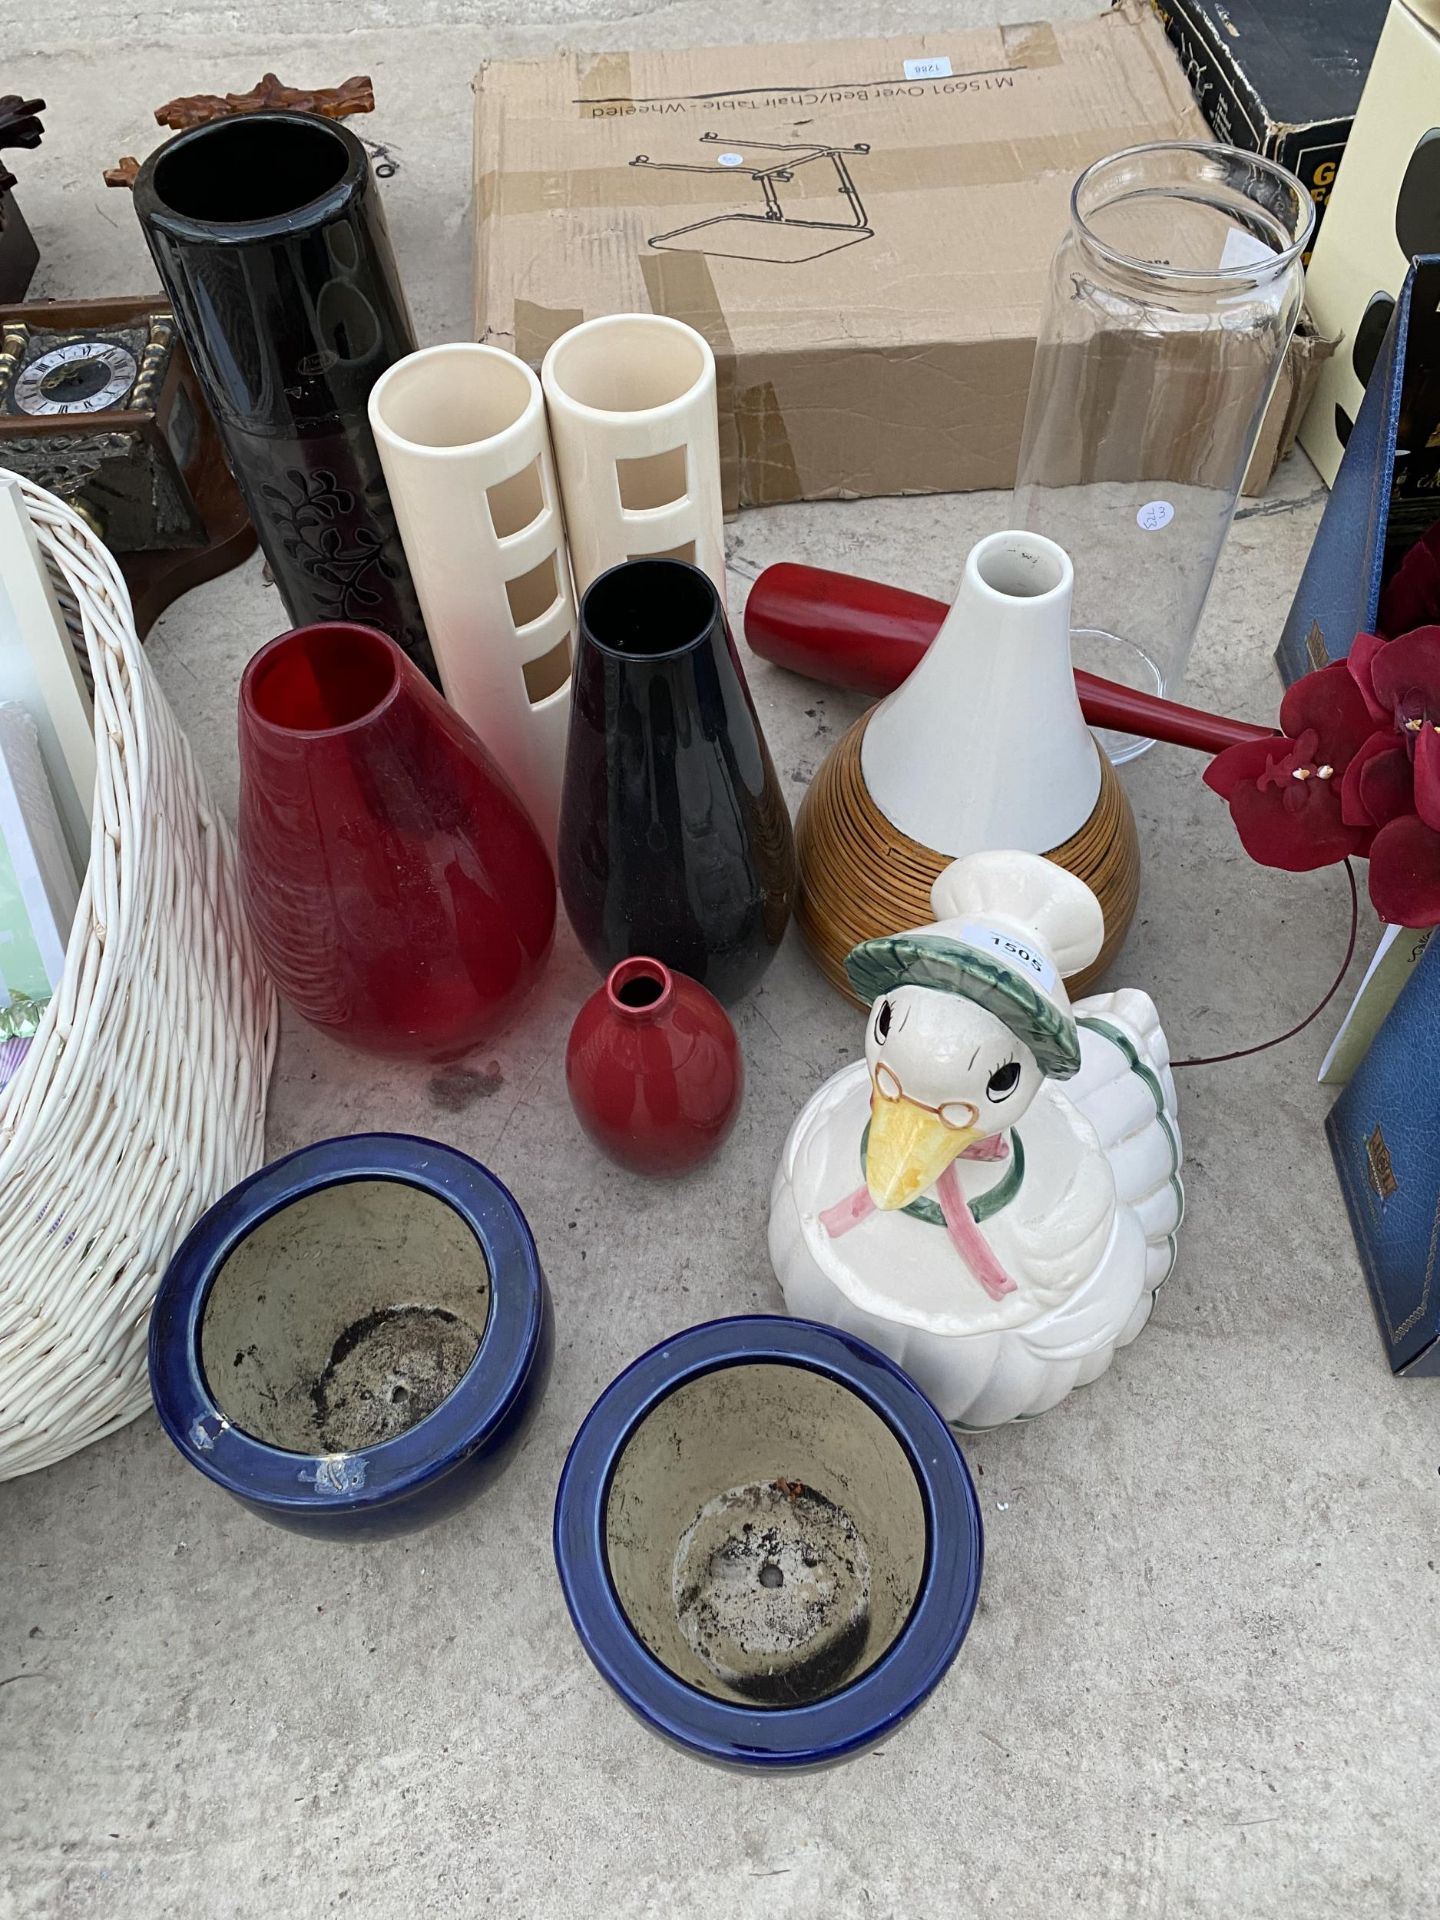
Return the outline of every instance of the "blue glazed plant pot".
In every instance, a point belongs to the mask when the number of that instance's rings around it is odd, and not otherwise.
[[[685,1331],[641,1357],[602,1394],[580,1428],[562,1473],[555,1512],[555,1556],[566,1601],[585,1651],[628,1707],[651,1729],[707,1761],[754,1770],[815,1768],[858,1754],[895,1730],[937,1686],[965,1639],[978,1597],[982,1560],[981,1516],[967,1467],[944,1421],[900,1368],[860,1340],[806,1321],[757,1315],[718,1321]]]
[[[150,1324],[151,1389],[164,1430],[191,1465],[269,1521],[338,1541],[396,1533],[427,1524],[480,1492],[511,1456],[544,1390],[554,1340],[548,1291],[528,1223],[512,1196],[484,1167],[449,1146],[412,1136],[376,1133],[325,1140],[275,1162],[236,1186],[203,1216],[178,1249],[161,1284]]]

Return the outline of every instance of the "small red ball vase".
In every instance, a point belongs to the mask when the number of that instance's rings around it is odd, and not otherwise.
[[[535,825],[475,734],[389,637],[351,623],[321,623],[286,633],[257,652],[243,675],[239,707],[240,768],[239,841],[242,899],[267,969],[294,1010],[335,1038],[374,1053],[443,1061],[465,1053],[503,1024],[535,983],[551,948],[556,908],[554,872]]]
[[[717,1151],[731,1129],[743,1098],[744,1062],[731,1020],[715,997],[699,983],[651,958],[633,957],[620,961],[577,1014],[568,1042],[566,1064],[568,1091],[577,1116],[592,1141],[615,1162],[639,1174],[676,1176],[693,1170]]]

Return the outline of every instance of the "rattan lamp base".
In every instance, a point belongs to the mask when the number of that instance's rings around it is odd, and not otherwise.
[[[845,956],[860,941],[922,925],[932,918],[930,887],[951,858],[908,838],[879,811],[864,782],[860,749],[868,713],[847,732],[817,772],[805,797],[796,824],[799,883],[795,918],[828,982],[858,1005],[844,970]],[[1077,832],[1045,856],[1083,879],[1099,898],[1105,917],[1105,942],[1094,964],[1066,981],[1071,995],[1086,990],[1108,966],[1124,938],[1136,908],[1139,885],[1139,845],[1131,806],[1115,772],[1102,750],[1100,791],[1094,810]]]

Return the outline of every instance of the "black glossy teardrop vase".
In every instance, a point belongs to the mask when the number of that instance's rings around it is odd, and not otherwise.
[[[268,563],[294,625],[354,620],[385,630],[434,682],[437,673],[366,413],[370,387],[393,362],[414,350],[415,341],[365,147],[347,127],[311,114],[277,111],[221,119],[181,133],[148,157],[135,183],[134,206]]]
[[[721,1000],[732,1000],[755,984],[777,951],[788,922],[796,878],[791,823],[719,597],[707,574],[681,561],[647,559],[625,562],[596,578],[581,601],[558,849],[561,894],[578,939],[600,972],[629,955],[648,955],[700,981]]]

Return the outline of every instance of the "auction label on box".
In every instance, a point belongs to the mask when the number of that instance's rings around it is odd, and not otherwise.
[[[930,56],[907,59],[903,62],[905,80],[937,79],[952,77],[952,65],[948,56]]]

